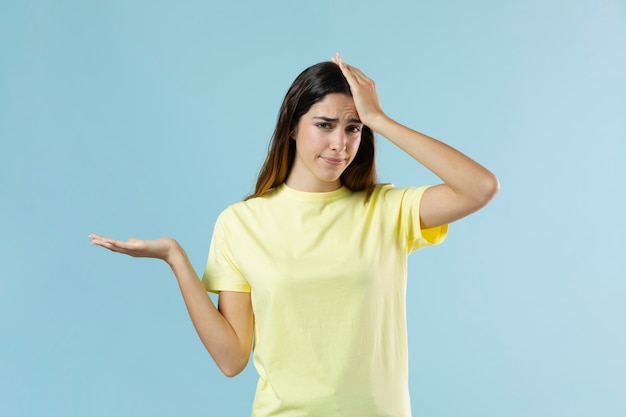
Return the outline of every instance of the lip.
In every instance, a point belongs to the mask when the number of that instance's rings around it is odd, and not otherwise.
[[[320,156],[322,157],[319,157],[327,163],[334,166],[338,166],[344,163],[345,159],[343,158],[335,158]]]

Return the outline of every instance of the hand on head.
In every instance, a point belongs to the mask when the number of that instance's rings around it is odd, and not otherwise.
[[[358,114],[363,123],[374,130],[377,130],[375,126],[378,120],[381,116],[385,116],[380,104],[374,81],[365,75],[362,71],[355,67],[349,65],[344,62],[338,52],[331,60],[339,66],[350,87]]]

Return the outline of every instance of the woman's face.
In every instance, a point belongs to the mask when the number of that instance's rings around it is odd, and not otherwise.
[[[288,186],[299,191],[316,192],[322,192],[333,191],[341,186],[340,176],[353,160],[359,148],[361,137],[362,124],[351,96],[344,94],[335,93],[326,95],[322,100],[314,104],[300,119],[292,135],[296,148],[295,158],[286,182]]]

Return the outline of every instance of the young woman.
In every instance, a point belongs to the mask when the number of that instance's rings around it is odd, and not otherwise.
[[[160,258],[167,262],[175,274],[191,318],[201,340],[221,370],[228,376],[235,376],[245,368],[254,341],[253,360],[259,376],[252,416],[356,416],[410,416],[405,312],[406,264],[408,253],[444,240],[448,224],[484,207],[498,191],[498,181],[492,173],[448,145],[399,124],[385,114],[379,103],[374,83],[357,68],[347,65],[337,54],[331,62],[320,63],[303,71],[291,86],[283,102],[269,152],[252,196],[226,209],[217,220],[202,281],[196,275],[184,251],[174,239],[120,241],[91,234],[92,243],[130,256]],[[374,132],[387,138],[444,181],[433,187],[401,188],[375,183]],[[219,292],[217,309],[206,291]]]

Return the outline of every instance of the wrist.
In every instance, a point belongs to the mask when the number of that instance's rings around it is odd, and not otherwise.
[[[380,133],[385,130],[385,125],[389,123],[391,120],[386,114],[382,113],[377,113],[377,114],[367,117],[367,120],[363,122],[363,123],[376,133]]]
[[[171,238],[166,238],[165,241],[167,248],[165,255],[163,258],[164,261],[173,268],[175,264],[179,263],[179,262],[185,258],[186,254],[184,250],[176,240]]]

